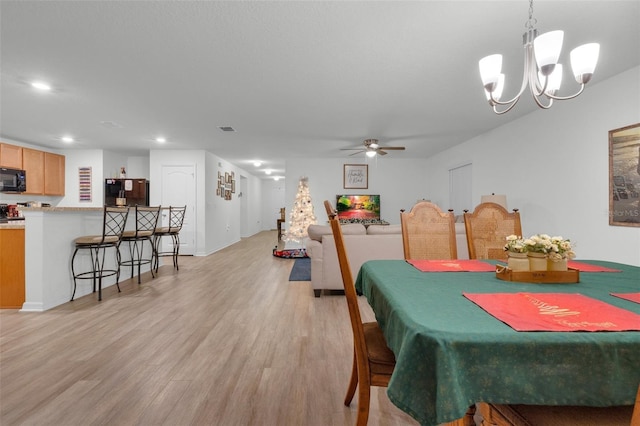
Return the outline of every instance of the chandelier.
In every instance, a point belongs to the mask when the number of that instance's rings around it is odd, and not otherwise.
[[[551,107],[554,100],[566,100],[575,98],[582,93],[586,84],[590,81],[597,63],[599,52],[599,43],[584,44],[572,50],[570,54],[571,64],[576,81],[580,86],[577,92],[569,96],[556,96],[562,82],[562,65],[557,63],[562,47],[564,32],[559,30],[545,33],[539,36],[534,26],[538,22],[533,16],[533,0],[529,1],[529,18],[525,25],[527,31],[523,34],[524,56],[524,70],[521,88],[515,97],[506,101],[501,100],[505,79],[505,75],[501,73],[502,65],[502,55],[498,54],[489,55],[479,61],[480,74],[488,102],[496,114],[503,114],[511,110],[518,101],[528,85],[531,93],[536,103],[540,108],[547,109]],[[505,109],[499,110],[500,105]]]

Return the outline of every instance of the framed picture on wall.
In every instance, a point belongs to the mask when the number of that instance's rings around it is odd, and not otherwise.
[[[344,189],[368,189],[368,165],[364,164],[344,164],[343,175],[343,185]]]
[[[640,227],[640,123],[609,131],[609,224],[617,226],[629,226]]]

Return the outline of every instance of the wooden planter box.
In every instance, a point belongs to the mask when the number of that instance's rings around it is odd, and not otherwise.
[[[579,283],[579,270],[577,269],[570,268],[566,271],[514,271],[509,268],[498,265],[496,268],[496,277],[501,280],[508,281],[539,284],[575,283]]]

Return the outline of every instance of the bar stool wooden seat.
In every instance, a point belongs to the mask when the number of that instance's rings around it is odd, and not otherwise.
[[[133,280],[134,268],[137,267],[138,279],[138,284],[141,284],[141,266],[145,264],[149,264],[152,278],[155,278],[152,262],[154,261],[155,250],[152,238],[156,229],[161,207],[159,206],[153,207],[135,206],[135,213],[136,223],[135,230],[126,230],[122,236],[122,242],[128,243],[129,251],[129,260],[120,260],[120,266],[131,267],[131,277]],[[148,240],[151,251],[147,258],[144,257],[144,242]]]
[[[82,236],[74,239],[75,249],[71,259],[71,268],[74,281],[74,287],[71,299],[73,302],[77,286],[77,280],[86,279],[93,279],[93,293],[98,287],[98,300],[102,300],[102,278],[116,275],[116,284],[119,293],[120,255],[119,246],[126,224],[129,209],[126,207],[105,207],[103,213],[103,220],[102,235],[96,235]],[[92,270],[88,271],[75,273],[75,263],[76,255],[81,250],[89,250],[91,257]],[[104,266],[107,248],[115,248],[116,264],[114,269],[105,269]]]
[[[168,220],[165,227],[163,223],[161,226],[156,228],[153,235],[155,264],[155,271],[157,272],[159,264],[159,256],[172,256],[174,268],[179,270],[178,261],[180,243],[179,234],[183,225],[186,209],[186,205],[182,207],[178,207],[168,206]],[[167,236],[172,237],[172,251],[161,251],[160,248],[161,238]]]

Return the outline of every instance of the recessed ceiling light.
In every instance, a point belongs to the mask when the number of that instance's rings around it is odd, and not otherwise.
[[[274,181],[278,181],[280,180],[280,176],[275,176],[273,177]]]
[[[271,175],[272,171],[268,169],[266,171],[265,169],[265,174],[270,175]]]
[[[154,140],[158,143],[164,143],[166,142],[166,138],[162,137],[158,137]]]
[[[31,81],[31,86],[36,89],[43,91],[49,91],[51,90],[51,86],[47,83],[40,81],[33,81],[32,83]]]
[[[233,127],[229,126],[218,126],[219,129],[224,132],[235,132],[235,129]]]
[[[260,161],[257,161],[253,162],[253,165],[256,167],[260,167],[262,164],[262,162]]]
[[[66,143],[70,143],[74,142],[74,138],[70,136],[65,136],[61,137],[61,140]]]

